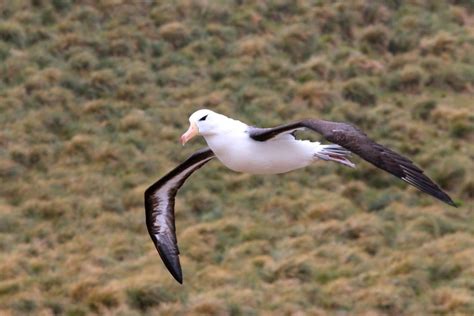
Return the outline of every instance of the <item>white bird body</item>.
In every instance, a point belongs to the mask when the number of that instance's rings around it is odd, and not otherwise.
[[[246,124],[217,113],[206,110],[202,110],[194,113],[190,118],[191,125],[196,124],[200,134],[204,137],[209,147],[220,161],[228,168],[234,171],[255,174],[279,174],[305,167],[318,159],[331,160],[353,167],[352,163],[343,156],[349,153],[338,146],[330,145],[322,145],[318,142],[312,142],[308,140],[298,140],[289,132],[280,134],[265,142],[260,142],[249,137],[249,133],[252,128]],[[205,116],[204,120],[198,120]],[[334,155],[337,155],[337,160]]]
[[[351,162],[343,157],[349,153],[338,146],[330,145],[322,145],[318,142],[312,142],[308,140],[297,140],[290,132],[282,133],[267,141],[263,142],[257,141],[249,137],[249,132],[253,128],[242,122],[208,110],[202,110],[194,113],[190,118],[191,127],[195,123],[199,132],[205,139],[209,147],[220,161],[228,168],[234,171],[253,174],[279,174],[305,167],[318,159],[331,160],[353,167]],[[334,155],[337,155],[337,160]]]
[[[228,168],[235,171],[253,174],[277,174],[287,172],[307,166],[317,159],[315,155],[321,145],[317,142],[313,142],[293,139],[295,138],[288,134],[280,136],[266,142],[258,142],[251,139],[245,131],[231,131],[227,133],[205,136],[205,140],[218,159]]]

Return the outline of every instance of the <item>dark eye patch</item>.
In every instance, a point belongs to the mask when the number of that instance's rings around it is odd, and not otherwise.
[[[207,115],[203,116],[203,117],[199,119],[199,121],[203,121],[206,120],[206,119],[208,115]]]

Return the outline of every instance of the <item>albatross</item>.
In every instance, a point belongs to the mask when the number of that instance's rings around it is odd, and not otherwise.
[[[145,192],[145,203],[146,225],[151,238],[164,264],[176,281],[182,283],[183,279],[176,234],[174,210],[176,193],[190,175],[215,157],[228,168],[234,171],[253,174],[279,174],[305,167],[318,160],[330,161],[354,168],[355,164],[348,160],[351,152],[379,168],[399,178],[420,190],[452,206],[456,206],[452,199],[419,168],[412,161],[390,149],[375,142],[359,129],[351,124],[317,119],[307,119],[271,128],[258,128],[230,118],[207,109],[200,109],[189,117],[190,127],[181,137],[182,146],[197,135],[203,136],[208,146],[199,150],[148,188]],[[305,129],[320,133],[330,144],[324,145],[318,142],[296,139],[294,135],[296,131]]]

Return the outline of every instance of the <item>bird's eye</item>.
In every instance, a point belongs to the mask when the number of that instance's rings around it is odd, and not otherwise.
[[[203,116],[203,117],[199,119],[199,121],[203,121],[206,120],[206,119],[208,115],[207,115]]]

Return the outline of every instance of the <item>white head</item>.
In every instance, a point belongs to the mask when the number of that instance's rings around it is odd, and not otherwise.
[[[188,141],[195,136],[199,134],[203,136],[208,136],[223,132],[229,129],[229,127],[233,125],[235,121],[225,116],[212,111],[207,109],[202,109],[193,113],[189,118],[190,126],[188,130],[181,136],[181,142],[183,145]]]

